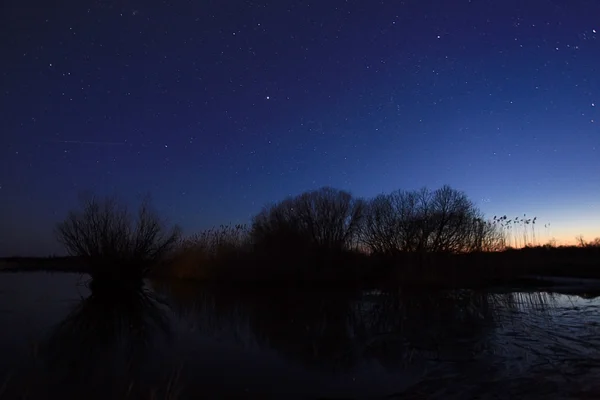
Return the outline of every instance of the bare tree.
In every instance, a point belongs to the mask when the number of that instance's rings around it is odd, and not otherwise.
[[[447,186],[432,192],[425,188],[415,191],[397,191],[387,195],[381,195],[370,201],[367,205],[361,232],[361,237],[366,247],[371,251],[376,253],[393,254],[399,252],[459,252],[474,251],[493,247],[498,235],[497,229],[483,220],[483,215],[464,193]]]
[[[388,254],[393,253],[404,247],[401,244],[401,235],[398,218],[392,204],[390,196],[384,195],[379,195],[366,203],[360,238],[366,249],[375,254]]]
[[[173,249],[180,236],[178,227],[168,228],[165,224],[151,208],[148,200],[143,201],[134,217],[125,206],[119,205],[115,198],[108,197],[102,200],[92,196],[81,198],[81,211],[70,211],[65,220],[57,224],[56,231],[57,238],[70,255],[81,257],[92,266],[92,277],[134,275],[138,277],[144,276],[148,272],[148,268]]]
[[[460,252],[468,250],[472,246],[470,242],[473,238],[474,228],[482,228],[476,224],[481,221],[483,216],[463,192],[457,191],[446,185],[434,192],[431,197],[430,209],[432,210],[431,218],[434,225],[429,250],[445,252]]]
[[[251,236],[254,243],[260,245],[292,247],[308,247],[335,250],[347,249],[356,244],[357,236],[360,226],[364,206],[363,202],[352,197],[351,193],[327,187],[304,193],[295,197],[288,198],[279,203],[267,207],[253,219]]]

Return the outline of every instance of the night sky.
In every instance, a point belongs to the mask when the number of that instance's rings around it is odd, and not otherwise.
[[[4,0],[0,14],[0,255],[37,255],[60,251],[51,230],[78,202],[79,193],[115,194],[133,204],[149,193],[161,214],[190,233],[222,223],[245,223],[268,202],[327,185],[367,197],[398,189],[436,188],[446,183],[467,193],[487,215],[537,216],[541,237],[567,242],[582,233],[589,240],[600,234],[600,2],[593,0],[553,0],[259,1],[167,1],[115,0],[50,2],[38,0]]]

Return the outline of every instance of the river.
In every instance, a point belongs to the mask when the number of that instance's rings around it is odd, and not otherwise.
[[[453,290],[443,291],[372,290],[359,292],[332,288],[315,290],[295,288],[219,288],[180,282],[148,282],[144,291],[123,295],[91,294],[84,274],[32,272],[0,274],[0,398],[145,398],[168,399],[183,398],[400,399],[597,398],[600,394],[600,298],[546,292]]]

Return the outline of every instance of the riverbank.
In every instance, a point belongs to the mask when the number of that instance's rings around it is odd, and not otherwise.
[[[519,249],[511,249],[500,252],[485,252],[464,254],[414,253],[400,253],[393,256],[370,255],[354,252],[346,252],[338,254],[305,254],[275,259],[266,255],[259,256],[251,252],[220,260],[197,260],[192,257],[176,257],[163,263],[152,270],[151,277],[159,279],[176,279],[227,284],[256,285],[343,286],[363,287],[376,286],[405,286],[429,288],[480,288],[496,286],[554,284],[552,280],[541,281],[531,277],[551,277],[593,279],[600,279],[600,247],[554,247],[542,246]],[[13,258],[0,259],[0,270],[14,272],[39,271],[88,273],[88,267],[77,257]]]

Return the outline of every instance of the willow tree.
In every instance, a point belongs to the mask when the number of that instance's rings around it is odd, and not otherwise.
[[[125,205],[119,204],[115,198],[109,197],[102,199],[92,196],[81,198],[80,210],[71,210],[65,219],[56,225],[56,237],[70,255],[78,257],[89,265],[93,279],[139,279],[146,275],[152,267],[174,248],[180,238],[180,230],[176,227],[169,227],[152,208],[148,200],[143,201],[136,213],[131,213]]]

